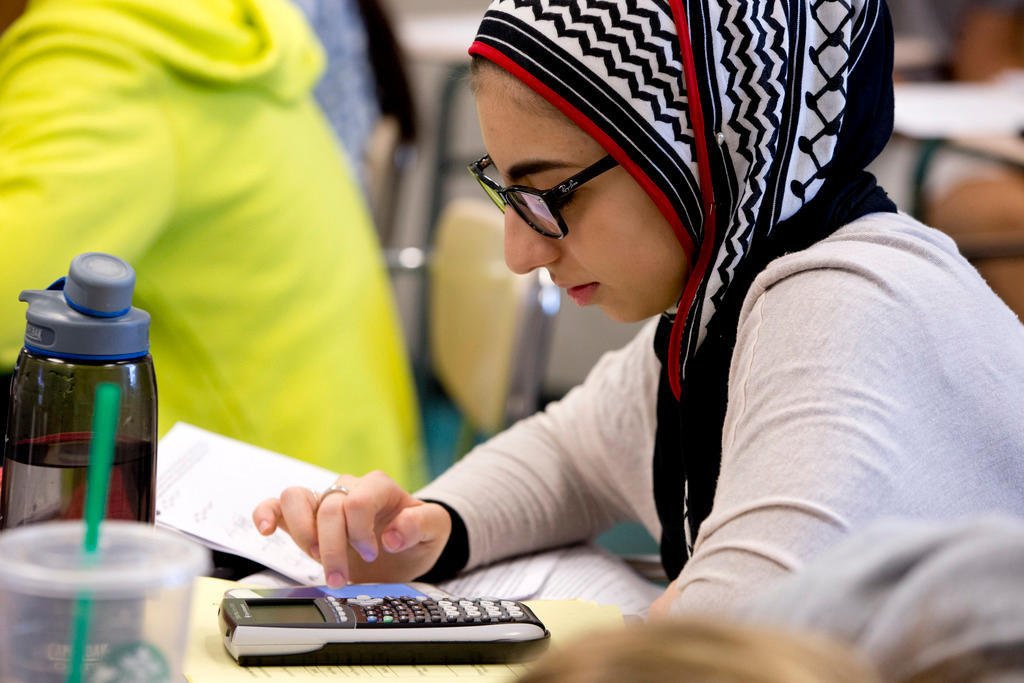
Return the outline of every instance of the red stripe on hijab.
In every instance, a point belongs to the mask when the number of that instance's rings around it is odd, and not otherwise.
[[[699,286],[710,263],[715,242],[716,226],[716,213],[702,109],[687,21],[681,0],[671,0],[670,4],[679,40],[687,97],[694,129],[695,144],[704,215],[703,236],[698,258],[689,275],[681,297],[670,336],[668,354],[668,373],[671,390],[678,401],[681,395],[681,385],[679,369],[681,339],[687,317]],[[694,323],[700,324],[695,318]]]

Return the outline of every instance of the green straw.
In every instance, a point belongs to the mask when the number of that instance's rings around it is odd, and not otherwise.
[[[84,513],[86,528],[82,566],[86,568],[95,564],[100,524],[105,514],[110,475],[113,462],[114,449],[119,416],[120,388],[117,384],[103,383],[98,385],[95,394]],[[92,602],[89,593],[81,592],[75,602],[72,620],[72,649],[67,681],[71,683],[80,683],[83,677],[85,656]]]

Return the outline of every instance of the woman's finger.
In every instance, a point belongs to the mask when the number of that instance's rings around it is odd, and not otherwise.
[[[300,548],[316,560],[317,529],[314,514],[316,498],[315,494],[307,488],[301,487],[291,487],[282,492],[280,499],[281,513],[279,526],[285,529]]]
[[[424,503],[417,500],[417,504],[404,508],[381,532],[381,542],[388,553],[400,553],[421,545],[438,545],[439,549],[443,547],[451,533],[451,518],[447,511],[441,506],[434,503]]]
[[[316,509],[316,518],[318,551],[317,558],[323,566],[326,584],[331,587],[336,588],[345,585],[350,577],[348,562],[348,552],[349,542],[346,518],[347,498],[358,485],[359,479],[349,475],[342,475],[335,481],[335,485],[342,487],[349,492],[339,491],[323,494]]]
[[[356,551],[365,562],[373,562],[380,555],[377,535],[379,526],[386,523],[406,505],[417,502],[403,489],[383,472],[376,471],[368,474],[354,484],[345,503],[345,512],[350,546]]]
[[[280,501],[278,498],[270,498],[259,503],[253,511],[252,516],[253,523],[261,534],[267,536],[275,532],[281,522],[282,516]]]

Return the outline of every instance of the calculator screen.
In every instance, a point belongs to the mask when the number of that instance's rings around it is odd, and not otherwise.
[[[324,623],[325,619],[320,611],[311,600],[290,600],[286,601],[276,601],[270,604],[266,604],[258,602],[248,602],[248,609],[256,622],[267,624],[301,624]]]

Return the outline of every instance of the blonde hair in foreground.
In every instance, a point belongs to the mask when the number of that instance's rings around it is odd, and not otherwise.
[[[702,683],[877,683],[880,679],[855,653],[841,645],[818,636],[707,620],[679,620],[641,624],[585,636],[565,647],[550,651],[519,679],[520,683],[621,683],[664,683],[668,681],[698,681]]]

